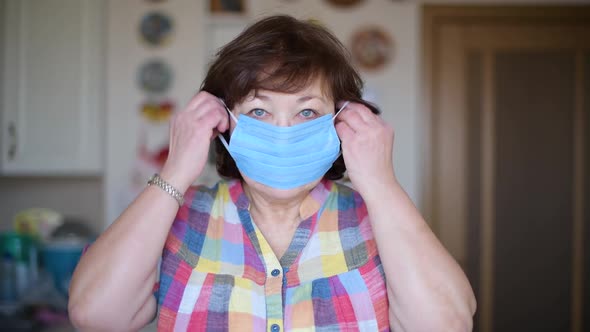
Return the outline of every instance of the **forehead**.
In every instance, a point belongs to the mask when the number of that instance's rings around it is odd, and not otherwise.
[[[327,83],[324,79],[319,77],[309,80],[303,84],[296,91],[282,91],[273,89],[261,88],[250,91],[244,100],[244,103],[255,99],[259,99],[264,101],[278,99],[291,99],[299,102],[303,102],[312,99],[318,99],[325,103],[333,103],[331,96],[330,89]]]

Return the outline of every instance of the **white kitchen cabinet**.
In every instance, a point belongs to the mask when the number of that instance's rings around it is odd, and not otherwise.
[[[7,175],[85,175],[100,174],[102,170],[103,148],[104,90],[105,52],[104,48],[105,22],[105,2],[89,0],[5,0],[2,7],[3,36],[2,41],[2,94],[0,115],[2,116],[0,174]]]

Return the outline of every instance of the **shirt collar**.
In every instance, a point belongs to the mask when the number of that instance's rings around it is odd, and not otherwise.
[[[323,179],[312,189],[303,201],[300,207],[300,215],[303,221],[317,212],[325,201],[333,187],[333,181]],[[228,187],[230,196],[233,202],[238,209],[239,210],[248,209],[249,205],[249,200],[243,189],[242,182],[239,180],[236,179],[228,181]]]

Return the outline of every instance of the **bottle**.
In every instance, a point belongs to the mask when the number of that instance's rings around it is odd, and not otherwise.
[[[10,253],[4,253],[1,258],[0,267],[0,313],[7,315],[13,314],[16,309],[18,301],[18,293],[16,285],[16,267],[14,259]]]

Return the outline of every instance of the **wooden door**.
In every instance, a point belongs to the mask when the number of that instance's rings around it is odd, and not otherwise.
[[[590,331],[590,183],[588,173],[590,166],[590,6],[569,7],[450,7],[426,6],[424,13],[424,64],[425,108],[431,126],[426,169],[427,216],[441,240],[467,272],[478,299],[475,331]]]

